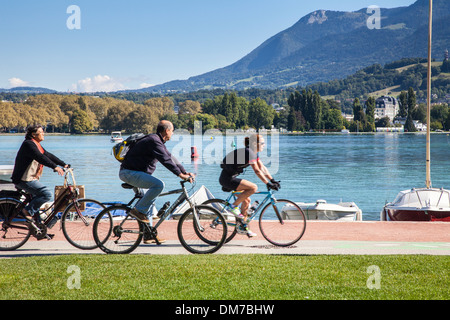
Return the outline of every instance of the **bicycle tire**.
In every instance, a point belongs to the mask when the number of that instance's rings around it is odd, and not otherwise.
[[[200,220],[200,227],[194,220],[193,209],[189,208],[181,217],[178,223],[177,232],[179,240],[185,249],[194,254],[208,254],[213,253],[220,249],[225,242],[227,233],[227,227],[225,219],[219,211],[210,206],[200,205],[195,207],[196,211]],[[219,219],[220,223],[214,224],[215,219]]]
[[[12,251],[17,249],[24,245],[29,239],[31,235],[31,230],[27,222],[23,219],[19,218],[12,222],[7,224],[9,218],[14,211],[21,203],[20,201],[14,198],[2,198],[0,201],[0,251]]]
[[[61,225],[63,233],[68,242],[75,247],[84,250],[90,250],[98,248],[93,235],[93,225],[96,217],[100,212],[106,208],[106,206],[97,200],[82,198],[84,199],[78,199],[68,205],[65,209],[61,217]]]
[[[266,205],[260,214],[259,225],[263,237],[269,242],[277,246],[286,247],[294,244],[301,239],[306,229],[306,218],[301,208],[293,202],[285,199],[274,200],[274,201]],[[283,208],[291,208],[289,212],[283,210]]]
[[[99,213],[94,222],[93,231],[94,240],[99,248],[104,252],[108,254],[128,254],[135,250],[142,240],[145,226],[139,221],[132,217],[128,214],[131,209],[125,205],[114,205],[104,209],[103,211]]]
[[[225,243],[229,242],[236,236],[237,232],[236,228],[237,226],[235,221],[234,224],[231,220],[235,220],[234,216],[230,213],[227,213],[225,207],[227,206],[228,202],[224,200],[220,199],[210,199],[202,203],[202,205],[210,205],[214,208],[218,210],[226,220],[227,222],[227,237]]]

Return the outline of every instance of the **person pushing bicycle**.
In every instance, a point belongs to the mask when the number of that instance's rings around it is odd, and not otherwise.
[[[267,185],[268,189],[278,190],[280,186],[279,182],[275,181],[260,159],[258,153],[263,150],[265,143],[261,134],[255,134],[245,138],[245,148],[237,149],[227,154],[221,164],[222,171],[218,182],[222,185],[224,191],[241,191],[233,204],[229,204],[226,209],[238,218],[246,221],[247,217],[247,213],[250,203],[250,196],[257,192],[257,185],[253,182],[237,177],[243,172],[246,167],[251,166],[253,170],[263,183]],[[247,236],[254,237],[257,235],[246,226]],[[239,209],[239,204],[242,207]]]
[[[156,134],[150,134],[138,141],[127,153],[124,160],[121,165],[119,176],[121,180],[135,187],[139,188],[148,189],[144,196],[137,202],[134,208],[130,211],[130,215],[145,223],[152,223],[152,219],[147,217],[147,213],[157,197],[164,190],[164,182],[152,175],[155,171],[157,162],[159,162],[174,174],[184,180],[188,180],[192,183],[192,173],[187,173],[184,168],[171,154],[166,148],[165,143],[170,140],[174,129],[173,124],[169,121],[163,120],[158,124]],[[144,243],[150,243],[155,239],[144,239]],[[165,240],[157,238],[160,243],[164,242]]]
[[[60,175],[64,175],[64,171],[61,167],[67,168],[70,166],[51,153],[45,150],[40,144],[44,139],[44,131],[42,125],[32,125],[27,128],[25,138],[16,156],[15,163],[11,179],[17,188],[21,189],[32,195],[32,199],[28,205],[22,211],[26,219],[30,220],[33,217],[38,220],[38,213],[41,206],[46,202],[51,201],[52,193],[48,187],[42,184],[39,180],[42,174],[44,165],[50,168]]]

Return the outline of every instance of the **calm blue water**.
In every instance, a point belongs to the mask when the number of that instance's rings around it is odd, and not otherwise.
[[[311,135],[266,137],[267,149],[262,156],[277,179],[282,181],[282,188],[277,194],[277,198],[288,198],[295,201],[313,202],[320,198],[332,203],[343,201],[353,201],[363,210],[363,220],[379,220],[379,213],[386,201],[392,201],[400,190],[425,186],[425,134],[399,134],[381,133],[366,135]],[[77,184],[84,185],[87,197],[103,201],[118,201],[127,202],[132,198],[133,192],[120,187],[121,182],[118,177],[119,164],[112,156],[111,149],[113,145],[105,135],[58,136],[47,135],[43,144],[46,149],[72,165],[75,169]],[[220,169],[218,164],[227,150],[231,150],[230,139],[220,136],[204,136],[202,141],[194,140],[194,136],[174,136],[173,140],[167,143],[167,147],[180,159],[188,171],[197,173],[197,188],[204,184],[217,197],[226,197],[226,193],[222,192],[218,180]],[[450,137],[446,134],[434,134],[431,138],[431,176],[433,187],[450,188]],[[18,149],[24,139],[22,135],[0,135],[0,165],[13,163]],[[154,175],[165,181],[167,190],[179,188],[179,179],[159,164]],[[46,167],[41,181],[52,188],[56,185],[61,185],[63,179]],[[191,142],[204,152],[203,158],[194,163],[189,160]],[[260,181],[250,168],[241,177],[256,182]],[[163,197],[157,201],[157,207],[167,200],[174,201],[175,197]],[[239,148],[244,136],[235,137]],[[264,189],[263,183],[259,182],[260,190]]]

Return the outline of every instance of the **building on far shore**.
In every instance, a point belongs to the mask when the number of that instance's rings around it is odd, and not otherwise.
[[[375,110],[375,119],[380,119],[385,117],[389,117],[390,121],[392,122],[397,114],[399,110],[399,104],[397,99],[393,97],[387,96],[383,96],[376,99]]]

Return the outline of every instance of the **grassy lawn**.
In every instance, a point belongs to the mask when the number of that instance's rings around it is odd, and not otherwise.
[[[126,300],[130,299],[193,300],[252,300],[256,299],[267,300],[305,300],[340,299],[358,300],[375,299],[406,299],[421,300],[450,298],[450,256],[400,255],[372,255],[368,256],[338,255],[301,256],[297,255],[215,255],[73,255],[0,259],[0,299],[24,300],[29,299],[61,299],[106,300],[115,299]],[[376,276],[369,266],[378,266],[378,281],[372,281]],[[379,289],[369,287],[379,283]],[[73,280],[79,275],[79,282]],[[79,284],[79,288],[72,288]]]

